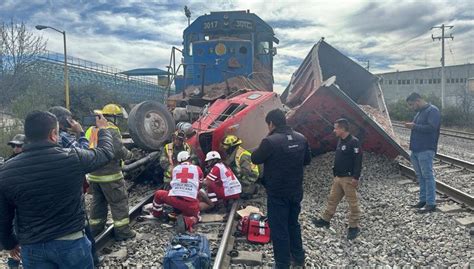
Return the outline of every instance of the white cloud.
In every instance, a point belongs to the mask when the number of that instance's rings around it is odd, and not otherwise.
[[[280,41],[274,64],[275,90],[281,91],[285,88],[295,70],[314,44],[323,36],[328,43],[359,61],[370,60],[372,72],[403,70],[428,66],[438,66],[440,57],[440,43],[431,41],[431,34],[440,35],[438,30],[430,30],[431,26],[443,23],[454,25],[452,32],[456,39],[446,41],[446,65],[474,62],[474,1],[450,0],[413,1],[403,0],[377,1],[351,0],[312,1],[308,0],[290,1],[281,0],[273,1],[224,0],[218,1],[139,1],[132,0],[102,1],[105,7],[91,1],[69,2],[54,2],[54,5],[44,4],[45,0],[27,1],[4,0],[0,5],[0,16],[21,11],[30,24],[45,24],[67,30],[68,36],[68,47],[70,55],[123,69],[142,67],[153,67],[164,68],[168,63],[171,46],[181,47],[182,32],[187,24],[183,9],[185,4],[191,9],[193,21],[199,16],[212,11],[235,10],[249,10],[275,26],[275,32]],[[42,34],[49,39],[48,48],[54,51],[62,52],[62,40],[60,35],[51,31],[43,31]],[[42,3],[45,5],[28,12],[28,7]],[[288,22],[279,27],[281,21]]]

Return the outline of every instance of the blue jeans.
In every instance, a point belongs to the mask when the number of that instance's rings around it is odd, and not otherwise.
[[[267,196],[267,211],[270,229],[276,268],[281,269],[279,268],[285,269],[290,267],[290,263],[292,259],[299,264],[303,264],[305,257],[302,242],[300,225],[298,219],[301,209],[301,202],[304,194],[299,194],[297,195],[282,197]]]
[[[433,160],[436,153],[432,150],[425,150],[427,151],[415,152],[411,152],[411,161],[419,182],[420,191],[419,192],[419,202],[426,202],[427,205],[435,205],[436,193],[436,185],[433,170]]]
[[[23,268],[28,269],[89,269],[93,269],[93,259],[91,253],[91,242],[85,237],[75,240],[53,240],[45,243],[41,243],[25,245],[21,245],[21,253]]]

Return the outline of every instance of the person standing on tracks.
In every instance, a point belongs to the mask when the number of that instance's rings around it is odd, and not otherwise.
[[[419,195],[419,202],[412,207],[417,208],[419,213],[427,213],[436,211],[436,184],[433,169],[433,160],[436,154],[440,130],[441,120],[441,113],[437,107],[427,102],[417,93],[412,93],[407,97],[406,101],[409,107],[417,113],[412,122],[405,123],[405,127],[411,129],[410,142],[409,148],[411,151],[411,162],[416,173],[420,188]]]
[[[80,123],[76,121],[72,118],[72,114],[69,110],[64,107],[60,106],[53,106],[48,111],[56,116],[58,120],[59,126],[59,138],[58,144],[63,148],[70,148],[89,149],[89,142],[85,136],[85,133]],[[91,249],[94,262],[94,266],[100,264],[100,260],[96,250],[95,243],[95,239],[91,232],[88,215],[86,211],[86,221],[85,232],[87,237],[91,243]],[[87,191],[89,185],[86,179],[84,177],[83,190],[84,195]],[[84,200],[84,207],[85,205],[85,196],[83,196]]]
[[[242,191],[241,198],[245,199],[250,197],[257,192],[255,181],[256,182],[259,176],[259,171],[258,166],[252,163],[251,158],[251,153],[240,145],[244,142],[235,135],[227,135],[222,142],[222,147],[225,151],[226,155],[225,163],[230,167],[239,180],[242,185]]]
[[[178,153],[182,151],[187,151],[190,155],[190,163],[197,165],[199,164],[197,157],[194,153],[193,148],[186,141],[186,134],[182,131],[175,131],[172,140],[174,141],[165,145],[160,157],[160,165],[164,171],[164,185],[163,189],[167,190],[171,181],[172,173],[174,166],[178,164],[177,157]]]
[[[334,179],[328,199],[326,208],[321,218],[313,221],[316,227],[325,227],[329,228],[330,222],[336,211],[337,206],[344,196],[349,204],[349,227],[347,237],[350,240],[356,239],[360,231],[359,225],[360,217],[360,209],[358,204],[357,189],[362,168],[362,153],[358,139],[350,134],[349,129],[349,122],[343,118],[336,121],[334,125],[334,133],[339,139],[336,149],[333,171]]]
[[[273,247],[275,263],[275,268],[289,268],[291,264],[300,267],[304,266],[305,255],[301,235],[301,229],[298,219],[301,209],[301,202],[303,198],[303,180],[304,166],[310,164],[311,156],[309,146],[305,137],[301,134],[291,129],[286,123],[286,118],[284,112],[278,108],[269,112],[266,116],[265,120],[269,130],[268,136],[263,139],[257,149],[251,154],[251,161],[255,164],[264,164],[264,175],[263,184],[267,192],[267,211]]]
[[[25,135],[28,142],[24,147],[23,153],[8,162],[0,168],[0,247],[10,251],[11,256],[17,259],[21,256],[23,268],[93,268],[93,262],[90,241],[84,236],[85,216],[81,190],[85,174],[95,170],[105,165],[114,158],[111,132],[106,130],[107,122],[102,116],[96,120],[96,125],[99,129],[96,149],[63,148],[59,146],[58,122],[55,116],[49,112],[33,111],[27,115],[24,125]],[[15,216],[15,233],[13,233],[13,220]]]
[[[101,110],[93,111],[98,115],[103,115],[108,121],[107,128],[112,135],[115,155],[115,158],[102,168],[87,175],[88,182],[89,180],[92,198],[90,217],[90,224],[92,233],[95,237],[104,230],[107,219],[108,205],[110,206],[114,225],[114,238],[119,241],[135,237],[136,233],[130,229],[128,195],[123,174],[121,168],[123,160],[129,159],[133,157],[133,153],[126,149],[122,142],[121,134],[119,129],[116,125],[116,119],[123,115],[122,109],[117,105],[113,104],[108,104]],[[89,139],[89,148],[95,148],[97,144],[97,128],[93,126],[89,128],[85,137]]]
[[[170,183],[171,190],[159,190],[155,192],[153,203],[145,206],[143,211],[147,211],[150,213],[149,217],[145,216],[145,218],[155,219],[165,217],[163,206],[166,204],[178,210],[182,214],[177,218],[178,226],[178,232],[184,233],[187,230],[191,232],[194,224],[198,222],[200,211],[198,197],[200,193],[200,186],[203,179],[203,173],[200,167],[191,163],[190,160],[190,154],[186,151],[182,151],[178,153],[177,160],[179,164],[172,170],[172,179]]]

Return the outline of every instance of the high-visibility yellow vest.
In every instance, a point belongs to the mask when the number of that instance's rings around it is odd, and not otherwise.
[[[167,155],[167,156],[172,158],[174,149],[174,145],[173,143],[169,143],[165,145],[164,149]],[[184,143],[183,146],[185,151],[187,151],[191,156],[191,148],[189,144],[188,143]],[[173,171],[165,171],[164,177],[171,178],[171,172]],[[169,164],[172,166],[175,164],[171,163]]]
[[[96,126],[92,126],[88,128],[85,134],[86,139],[90,140],[89,141],[89,148],[93,149],[94,148],[97,146],[98,140],[98,136],[99,128],[95,127]],[[109,122],[107,128],[108,129],[115,129],[119,131],[120,132],[119,128],[112,123]]]
[[[123,178],[123,173],[121,172],[120,172],[108,175],[99,175],[87,174],[86,177],[89,182],[102,183],[114,182]],[[89,148],[93,149],[97,146],[98,140],[98,136],[99,128],[95,127],[96,126],[93,126],[89,127],[85,134],[86,139],[90,140],[89,141]],[[107,129],[115,129],[119,131],[120,131],[119,128],[112,123],[109,122],[108,125]]]
[[[242,156],[246,155],[247,156],[251,156],[251,153],[243,148],[239,146],[237,149],[235,160],[235,162],[236,166],[240,169],[241,168],[240,161],[242,157]],[[259,175],[259,167],[251,162],[251,170],[258,175]]]

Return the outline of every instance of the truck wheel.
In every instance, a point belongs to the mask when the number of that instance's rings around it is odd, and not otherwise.
[[[135,144],[139,147],[146,150],[155,151],[160,149],[165,141],[169,140],[175,128],[175,123],[171,114],[163,104],[153,101],[145,101],[138,104],[131,110],[128,121],[129,132]]]

